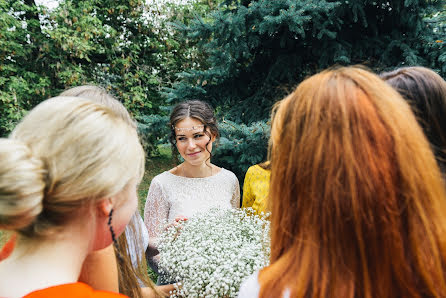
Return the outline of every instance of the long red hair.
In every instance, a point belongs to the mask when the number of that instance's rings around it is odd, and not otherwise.
[[[259,281],[261,286],[260,297],[277,297],[280,292],[290,291],[291,297],[446,297],[445,267],[446,263],[446,196],[440,172],[425,137],[409,107],[397,92],[372,73],[357,67],[346,67],[325,71],[313,76],[301,83],[295,91],[281,102],[275,115],[271,135],[271,147],[272,171],[269,203],[272,213],[271,236],[271,265],[260,272]]]

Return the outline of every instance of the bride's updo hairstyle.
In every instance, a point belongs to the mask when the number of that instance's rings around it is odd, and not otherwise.
[[[141,180],[144,169],[144,154],[135,129],[106,107],[81,98],[59,97],[44,101],[32,110],[17,126],[8,139],[0,139],[0,229],[13,230],[26,237],[32,238],[48,236],[67,223],[78,214],[82,207],[93,203],[99,199],[115,195],[125,188],[132,179]]]
[[[169,126],[171,131],[170,138],[173,153],[178,154],[178,151],[176,145],[176,136],[175,127],[177,123],[189,117],[197,120],[201,122],[204,126],[203,131],[211,140],[213,135],[215,138],[219,138],[219,131],[216,119],[212,107],[207,103],[202,101],[196,100],[191,100],[193,101],[188,101],[177,104],[173,109],[170,116]]]
[[[277,297],[287,293],[292,297],[445,297],[446,289],[446,194],[440,171],[424,134],[409,106],[397,92],[373,73],[357,67],[343,67],[324,71],[305,80],[280,103],[274,118],[271,133],[271,184],[268,201],[271,205],[271,250],[270,265],[259,272],[260,297]]]

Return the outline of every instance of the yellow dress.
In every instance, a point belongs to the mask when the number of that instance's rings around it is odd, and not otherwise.
[[[258,215],[263,211],[264,213],[266,209],[266,203],[269,190],[270,178],[271,171],[264,169],[258,165],[254,165],[249,168],[245,176],[243,188],[243,199],[242,208],[251,207],[255,210]]]

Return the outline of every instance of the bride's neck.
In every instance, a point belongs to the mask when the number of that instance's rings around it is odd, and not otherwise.
[[[192,178],[201,178],[208,177],[213,175],[213,166],[210,162],[204,163],[200,165],[192,165],[188,163],[184,162],[181,165],[181,170],[180,172],[182,176]]]

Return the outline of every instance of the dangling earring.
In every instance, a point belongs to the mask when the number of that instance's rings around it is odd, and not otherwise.
[[[108,224],[112,239],[113,242],[116,247],[118,245],[117,242],[114,231],[112,225],[112,215],[114,210],[112,209],[114,208],[112,208],[109,214]]]
[[[112,217],[114,209],[112,208],[109,214],[108,224],[112,239],[114,247],[115,247],[115,252],[118,259],[118,260],[122,262],[123,260],[122,256],[121,256],[119,248],[119,245],[117,241],[116,236],[113,229],[112,224]]]

